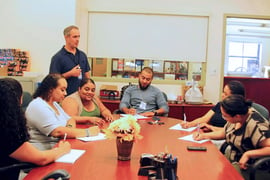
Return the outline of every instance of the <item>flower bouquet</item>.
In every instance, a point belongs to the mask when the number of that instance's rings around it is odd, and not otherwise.
[[[104,130],[105,134],[108,139],[116,139],[116,143],[118,156],[118,160],[120,160],[125,161],[130,160],[131,153],[133,145],[133,142],[137,140],[137,139],[141,139],[143,137],[139,134],[140,132],[140,125],[137,123],[137,119],[130,115],[129,115],[116,120],[110,124],[108,128]]]
[[[110,124],[108,128],[104,130],[105,134],[108,139],[112,139],[119,138],[121,142],[124,141],[137,141],[135,140],[140,139],[143,137],[139,134],[140,132],[140,126],[137,122],[137,119],[130,115],[129,116],[121,117],[120,119],[116,120],[111,123]]]

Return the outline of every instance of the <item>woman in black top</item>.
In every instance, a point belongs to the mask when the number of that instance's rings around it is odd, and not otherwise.
[[[183,128],[187,128],[196,126],[200,123],[200,127],[205,127],[204,130],[207,131],[213,131],[218,129],[226,124],[226,121],[223,119],[220,108],[220,102],[218,102],[212,109],[208,111],[205,115],[194,120],[186,123],[182,122],[181,124]],[[242,95],[244,98],[245,96],[245,90],[244,85],[239,81],[234,81],[236,80],[228,82],[224,87],[222,95],[222,100],[229,96],[233,94]]]

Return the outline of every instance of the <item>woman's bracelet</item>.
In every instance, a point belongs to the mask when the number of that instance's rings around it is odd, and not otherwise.
[[[90,135],[89,129],[85,129],[86,131],[86,137],[89,137]]]

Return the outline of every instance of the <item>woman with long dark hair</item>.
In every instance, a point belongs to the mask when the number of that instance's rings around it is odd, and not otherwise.
[[[0,81],[0,131],[0,137],[2,137],[2,144],[0,154],[0,166],[5,166],[20,162],[28,162],[39,165],[44,165],[54,161],[60,156],[70,151],[70,144],[67,142],[60,142],[57,148],[45,151],[41,151],[36,148],[29,143],[29,135],[27,130],[25,117],[23,112],[21,108],[22,96],[22,88],[20,84],[17,80],[10,78],[2,78]],[[13,171],[0,174],[0,179],[9,179],[18,178],[18,172]]]

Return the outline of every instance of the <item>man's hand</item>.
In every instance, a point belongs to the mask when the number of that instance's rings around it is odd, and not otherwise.
[[[70,70],[70,75],[74,77],[76,77],[80,76],[81,72],[81,69],[79,65],[76,66]]]
[[[137,109],[131,108],[127,110],[129,111],[125,114],[129,114],[134,115],[137,113],[136,110]]]
[[[153,117],[155,113],[153,112],[145,112],[140,114],[141,115],[147,117]]]

